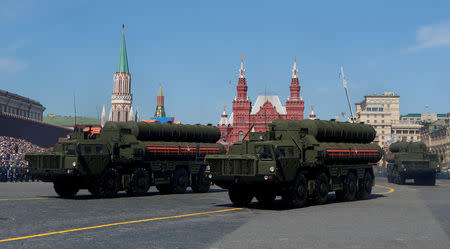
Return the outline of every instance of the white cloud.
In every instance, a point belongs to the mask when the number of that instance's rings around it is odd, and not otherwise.
[[[441,22],[441,23],[424,26],[419,27],[417,31],[417,35],[416,39],[419,44],[409,48],[411,50],[415,50],[429,48],[439,47],[450,46],[450,21]]]
[[[26,63],[18,59],[11,57],[6,57],[4,58],[0,58],[0,71],[3,71],[11,73],[15,73],[24,69],[28,66]]]

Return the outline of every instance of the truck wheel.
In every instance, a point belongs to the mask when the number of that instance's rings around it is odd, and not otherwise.
[[[144,168],[137,168],[132,172],[131,179],[127,192],[128,195],[143,195],[147,193],[150,187],[150,177],[148,171]]]
[[[88,190],[91,193],[97,197],[111,198],[116,196],[118,191],[119,191],[120,181],[120,176],[116,169],[108,168],[102,175],[102,176],[91,185]]]
[[[204,172],[204,170],[202,170],[198,172],[198,173],[194,178],[193,176],[193,181],[191,185],[193,192],[198,193],[205,193],[209,191],[211,184],[211,182],[209,178],[205,177]]]
[[[355,200],[356,196],[357,188],[357,184],[356,177],[353,173],[349,172],[345,177],[344,180],[343,188],[344,189],[340,190],[335,191],[337,200],[342,201],[350,201]]]
[[[399,173],[398,180],[398,184],[403,185],[406,183],[406,179],[404,175],[400,174]]]
[[[260,192],[255,194],[256,199],[257,199],[261,206],[265,207],[269,207],[273,205],[274,200],[276,199],[276,195],[273,191],[267,190],[267,192]]]
[[[243,207],[248,206],[248,205],[251,201],[253,198],[253,196],[251,192],[248,188],[241,186],[232,186],[228,191],[229,197],[234,206],[239,207]]]
[[[189,184],[188,174],[186,170],[183,168],[177,168],[175,171],[171,180],[171,187],[170,192],[174,194],[183,194],[186,190],[186,189]]]
[[[306,183],[306,179],[303,174],[298,174],[295,181],[288,188],[282,195],[282,200],[286,207],[291,208],[297,208],[302,207],[307,204],[308,196],[308,191]]]
[[[323,173],[318,174],[315,180],[315,191],[314,202],[317,204],[323,204],[327,202],[329,189],[329,183],[328,178],[326,174],[322,172]]]
[[[56,193],[60,196],[64,198],[73,198],[79,190],[79,187],[72,181],[55,181],[54,184],[54,189]]]
[[[436,176],[437,175],[433,174],[432,175],[431,174],[427,180],[427,185],[434,186],[435,186],[436,182]]]
[[[357,196],[357,199],[365,200],[370,198],[372,190],[372,188],[373,180],[371,175],[369,172],[365,172],[365,174],[362,180],[359,181]]]

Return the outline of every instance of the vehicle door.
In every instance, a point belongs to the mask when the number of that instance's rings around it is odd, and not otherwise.
[[[298,169],[299,164],[299,160],[298,155],[296,157],[295,152],[295,151],[293,146],[284,146],[276,147],[275,145],[274,149],[276,154],[277,160],[277,169],[279,173],[279,174],[282,178],[282,180],[287,181],[293,180],[292,177],[295,177]]]

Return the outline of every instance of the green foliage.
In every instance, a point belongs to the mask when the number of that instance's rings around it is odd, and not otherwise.
[[[43,122],[45,122],[57,125],[66,126],[73,126],[75,122],[74,117],[68,116],[58,116],[50,117],[47,116],[43,117]],[[97,118],[81,117],[77,117],[76,122],[77,124],[86,125],[100,125],[100,120],[96,119]]]

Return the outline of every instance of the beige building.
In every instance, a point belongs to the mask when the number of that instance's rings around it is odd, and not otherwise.
[[[10,115],[14,115],[18,116],[32,119],[42,121],[43,115],[45,108],[43,105],[36,101],[4,90],[0,90],[0,113],[7,113]]]
[[[422,140],[427,146],[431,152],[439,154],[440,158],[442,161],[442,165],[448,167],[450,166],[450,113],[446,114],[446,119],[440,119],[432,123],[426,124],[420,129],[421,137]]]
[[[380,146],[384,146],[391,137],[392,133],[392,125],[399,123],[400,116],[399,111],[399,98],[401,97],[393,92],[385,92],[382,94],[378,94],[368,95],[364,96],[364,100],[360,103],[356,103],[356,115],[357,121],[372,125],[375,129],[377,133],[377,140]]]

